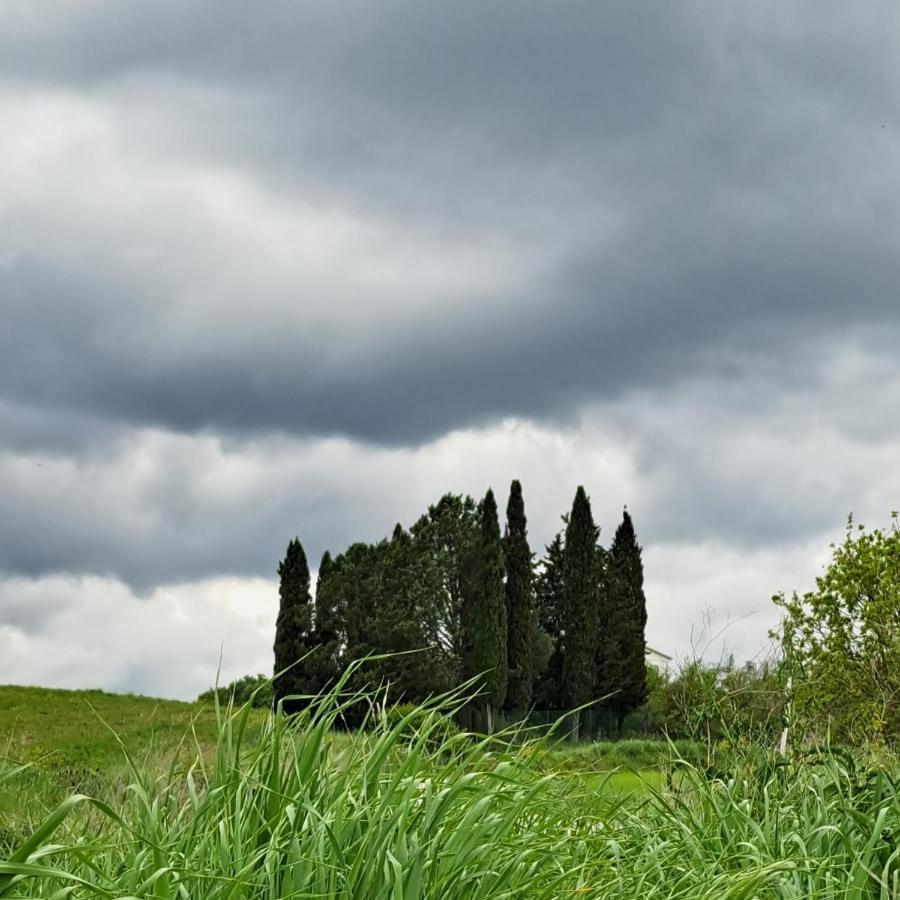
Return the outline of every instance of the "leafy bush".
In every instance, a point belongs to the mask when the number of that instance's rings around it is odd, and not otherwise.
[[[237,707],[249,703],[255,708],[272,708],[274,700],[274,693],[271,677],[261,674],[244,676],[224,686],[215,687],[211,688],[199,695],[198,701],[205,702],[214,702],[217,696],[220,704],[225,705],[232,701]]]
[[[784,699],[783,674],[779,667],[768,661],[736,667],[731,661],[709,666],[700,660],[692,660],[685,663],[674,676],[668,677],[655,672],[648,678],[649,694],[647,702],[639,711],[658,733],[673,739],[686,739],[705,742],[710,747],[723,738],[732,743],[773,743],[781,730]]]
[[[833,559],[823,575],[816,579],[816,590],[789,599],[780,594],[774,600],[785,611],[780,635],[786,668],[791,677],[790,720],[802,738],[821,739],[827,736],[857,744],[872,742],[900,748],[900,521],[894,512],[891,527],[886,532],[878,529],[868,532],[849,518],[844,542],[833,548]]]

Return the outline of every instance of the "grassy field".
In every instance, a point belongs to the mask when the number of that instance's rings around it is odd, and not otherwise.
[[[11,799],[0,844],[0,897],[91,898],[96,897],[219,900],[299,898],[547,898],[848,898],[900,898],[900,803],[896,770],[861,769],[851,758],[823,755],[783,760],[763,754],[731,755],[730,771],[714,778],[688,762],[609,772],[597,764],[619,753],[644,759],[653,746],[551,748],[457,734],[441,710],[423,706],[401,719],[375,716],[364,734],[336,735],[332,727],[342,701],[334,696],[291,722],[247,709],[228,711],[220,718],[198,706],[100,694],[69,694],[0,688],[0,730],[10,758],[0,776],[0,795]],[[134,752],[130,764],[99,714]],[[31,760],[31,767],[17,773],[11,764]],[[79,786],[88,794],[58,799]],[[192,740],[179,744],[186,729]]]
[[[24,761],[51,760],[76,768],[102,768],[121,757],[121,747],[114,731],[131,747],[173,747],[194,727],[201,741],[213,747],[217,730],[215,717],[211,708],[196,704],[131,695],[118,695],[96,690],[72,691],[28,687],[0,686],[0,744],[5,754]]]
[[[175,756],[191,757],[199,748],[208,755],[215,747],[218,728],[212,707],[131,695],[108,694],[102,691],[67,691],[32,687],[0,686],[0,755],[7,767],[28,764],[22,776],[6,784],[0,795],[0,835],[12,827],[12,819],[33,821],[74,792],[96,793],[128,775],[123,744],[141,766],[149,770],[167,763]]]
[[[123,751],[127,750],[142,771],[166,772],[174,759],[186,765],[199,751],[208,761],[216,748],[219,730],[213,704],[192,703],[91,690],[81,691],[0,685],[0,758],[8,769],[25,764],[29,767],[0,793],[0,836],[35,824],[71,793],[104,795],[112,785],[127,784],[132,774]],[[657,765],[666,748],[658,742],[631,741],[544,752],[541,760],[542,770],[559,772],[562,784],[568,781],[579,788],[586,784],[601,793],[613,796],[631,794],[649,783],[658,783]],[[254,711],[248,724],[248,739],[255,742],[266,717],[262,711]],[[332,743],[346,742],[350,738],[339,731],[328,736]]]

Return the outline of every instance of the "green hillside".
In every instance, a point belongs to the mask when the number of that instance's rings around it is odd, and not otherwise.
[[[216,731],[214,712],[209,706],[133,695],[117,695],[98,690],[76,691],[32,687],[0,686],[0,752],[12,761],[39,763],[42,767],[96,770],[122,759],[120,740],[133,752],[144,754],[174,748],[193,727],[202,743],[211,742]]]
[[[124,748],[144,771],[165,771],[173,760],[195,756],[197,743],[206,755],[214,746],[217,729],[212,705],[108,693],[98,690],[76,691],[15,686],[0,686],[0,774],[22,764],[29,767],[0,790],[0,832],[14,820],[38,820],[64,797],[73,792],[108,795],[110,786],[128,781],[128,768]]]

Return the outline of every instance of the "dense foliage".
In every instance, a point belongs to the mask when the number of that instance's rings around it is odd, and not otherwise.
[[[513,710],[527,710],[531,705],[534,676],[534,658],[533,559],[527,538],[527,522],[521,485],[518,480],[513,480],[511,487],[507,510],[506,530],[503,547],[506,570],[506,603],[508,627],[508,689],[506,701],[507,708]]]
[[[329,688],[336,680],[340,672],[341,631],[340,598],[335,590],[334,565],[330,552],[326,550],[320,561],[314,605],[314,626],[312,636],[313,648],[304,664],[310,684],[319,691]]]
[[[276,679],[277,699],[289,693],[314,693],[327,689],[347,663],[372,656],[354,686],[385,687],[392,702],[417,703],[475,678],[482,697],[476,704],[488,731],[499,709],[509,718],[522,716],[535,707],[556,713],[607,698],[601,705],[619,722],[644,701],[644,632],[646,617],[640,549],[627,513],[611,552],[600,547],[588,496],[580,486],[566,521],[565,541],[559,534],[547,549],[547,556],[538,567],[528,543],[524,496],[519,480],[513,480],[507,504],[505,531],[501,539],[497,505],[492,489],[478,505],[470,497],[446,494],[407,530],[398,524],[390,539],[373,544],[354,544],[333,558],[326,552],[319,567],[315,601],[309,597],[309,576],[299,542],[292,541],[280,568],[282,601],[276,640],[276,672],[294,662],[291,672]],[[352,726],[359,716],[347,713],[344,721]]]
[[[830,565],[816,581],[816,590],[787,598],[779,594],[775,599],[785,613],[781,633],[785,669],[791,680],[788,698],[790,721],[801,739],[826,737],[858,743],[870,741],[900,746],[900,523],[895,512],[890,529],[868,531],[849,520],[844,541],[835,548]]]
[[[249,703],[256,708],[272,708],[274,701],[274,691],[272,677],[261,674],[254,675],[246,675],[227,684],[214,687],[198,695],[198,701],[205,702],[218,702],[223,705],[230,703],[238,705]]]
[[[549,644],[546,666],[536,666],[535,705],[542,709],[561,709],[563,705],[561,694],[562,648],[561,637],[563,625],[562,605],[563,601],[563,553],[562,534],[557,534],[546,549],[546,555],[536,581],[536,609],[537,627],[535,645]]]
[[[479,530],[479,512],[472,497],[446,494],[413,525],[411,531],[429,575],[436,641],[444,654],[457,662],[457,675],[465,652],[465,611],[463,607],[464,596],[471,586],[476,546]]]
[[[737,666],[730,659],[718,664],[708,664],[696,659],[685,662],[672,676],[647,668],[647,700],[625,720],[625,731],[632,729],[640,733],[667,736],[672,739],[687,739],[705,744],[710,752],[720,742],[758,743],[764,746],[775,746],[782,728],[784,691],[781,666],[768,661]]]
[[[567,524],[563,557],[562,619],[561,637],[562,655],[561,698],[565,707],[574,708],[581,706],[596,698],[596,660],[600,639],[600,570],[597,546],[598,530],[594,523],[590,502],[583,488],[579,485]]]
[[[312,632],[313,628],[312,601],[310,590],[310,575],[305,552],[299,540],[295,538],[289,542],[285,556],[278,568],[279,582],[279,609],[276,625],[274,648],[275,671],[278,676],[275,682],[275,701],[283,703],[286,710],[296,710],[303,701],[295,699],[310,692],[311,686],[305,668],[299,663],[313,648]]]
[[[609,706],[617,712],[620,722],[629,711],[641,705],[646,697],[645,629],[647,620],[646,603],[643,588],[643,569],[641,554],[630,515],[625,511],[609,552],[605,555],[604,602],[602,609],[600,656],[598,663],[599,682],[610,692]]]
[[[507,688],[507,620],[502,547],[496,502],[492,490],[488,491],[480,506],[480,525],[475,554],[474,579],[465,603],[471,611],[466,616],[471,637],[469,643],[470,651],[466,661],[465,676],[482,678],[484,704],[487,714],[487,724],[490,729],[492,711],[500,708],[505,701]]]

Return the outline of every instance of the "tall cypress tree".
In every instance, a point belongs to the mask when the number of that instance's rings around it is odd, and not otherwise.
[[[493,493],[490,488],[480,506],[480,532],[475,554],[474,579],[466,617],[469,634],[468,646],[470,658],[467,668],[470,675],[481,674],[484,678],[482,700],[486,715],[488,731],[492,729],[493,711],[502,707],[507,692],[507,636],[506,605],[503,575],[502,545],[496,503]]]
[[[561,633],[563,626],[563,577],[564,553],[561,533],[557,534],[546,548],[546,554],[536,583],[536,615],[538,629],[551,640],[552,650],[546,670],[539,677],[535,686],[535,700],[539,708],[550,710],[564,708],[561,693],[562,648]]]
[[[338,644],[338,670],[340,674],[351,663],[362,659],[378,650],[376,629],[375,625],[379,601],[380,585],[380,561],[387,543],[383,541],[377,544],[355,543],[334,558],[330,576],[324,581],[333,600]],[[377,686],[380,673],[374,672],[372,665],[364,665],[356,670],[348,686],[348,691]],[[368,703],[361,701],[343,709],[339,720],[347,727],[355,727],[361,724],[368,710]]]
[[[377,619],[380,584],[380,561],[386,550],[387,542],[383,541],[373,545],[357,542],[348,547],[335,561],[340,570],[340,595],[339,606],[343,635],[345,661],[350,662],[363,658],[379,649],[373,642],[375,629],[373,625]]]
[[[532,556],[527,539],[527,523],[521,485],[518,480],[513,480],[508,501],[506,531],[503,548],[506,573],[506,604],[508,628],[508,685],[506,708],[513,710],[525,710],[531,705],[533,680],[533,650],[532,645],[534,620]]]
[[[304,550],[298,538],[289,541],[285,557],[278,566],[280,603],[276,626],[274,649],[275,662],[274,669],[276,675],[291,666],[291,668],[275,679],[274,686],[275,703],[289,695],[306,693],[308,688],[304,662],[298,662],[311,650],[312,608],[310,589],[310,574]],[[302,701],[290,700],[284,703],[285,712],[296,712]]]
[[[606,595],[606,628],[601,667],[603,693],[612,692],[607,705],[617,713],[620,729],[625,715],[642,704],[646,698],[645,628],[647,619],[646,602],[643,587],[643,564],[631,517],[626,509],[608,554],[604,583]]]
[[[309,674],[310,690],[318,692],[326,690],[338,677],[340,668],[339,573],[330,552],[326,550],[323,555],[319,566],[314,606],[315,618],[312,642],[315,648],[308,659],[307,670]]]
[[[582,486],[578,486],[566,530],[563,564],[562,700],[569,709],[589,702],[594,695],[596,664],[599,634],[598,623],[597,546],[598,530],[593,519],[590,502]],[[573,736],[577,741],[580,717],[576,717]]]
[[[619,651],[614,639],[613,626],[610,606],[609,575],[610,553],[598,545],[596,563],[598,594],[598,636],[595,676],[595,697],[604,698],[604,706],[610,709],[611,699],[609,695],[618,690],[619,678],[617,674]]]

